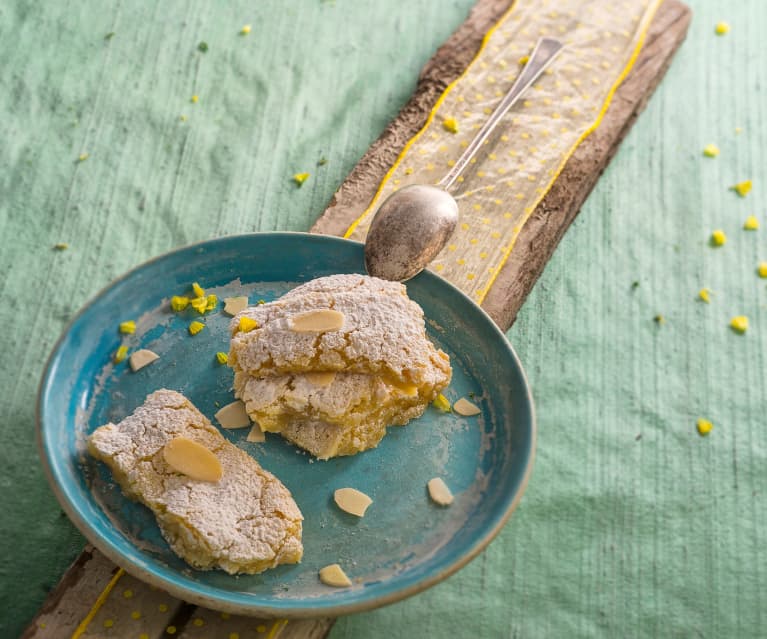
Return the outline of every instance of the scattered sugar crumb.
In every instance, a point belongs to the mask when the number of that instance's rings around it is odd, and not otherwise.
[[[713,428],[712,422],[708,420],[703,418],[699,418],[696,423],[696,427],[698,432],[701,437],[705,437],[710,433]]]

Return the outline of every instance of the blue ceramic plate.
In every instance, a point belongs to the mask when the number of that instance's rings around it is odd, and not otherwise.
[[[362,244],[335,238],[303,234],[269,233],[226,237],[183,248],[145,263],[107,287],[78,314],[53,350],[41,383],[38,410],[38,434],[42,460],[53,488],[67,514],[87,538],[108,557],[134,575],[182,599],[221,610],[252,615],[298,617],[341,615],[390,603],[427,588],[455,572],[483,549],[501,528],[520,499],[531,470],[535,438],[533,407],[523,370],[509,343],[488,316],[457,289],[427,271],[406,284],[410,296],[424,308],[429,336],[451,357],[454,379],[445,394],[452,401],[472,394],[482,413],[468,418],[430,408],[409,426],[392,428],[377,449],[320,463],[271,433],[263,444],[245,442],[247,430],[224,431],[224,435],[251,454],[289,488],[304,515],[304,559],[300,565],[281,566],[260,575],[232,577],[221,571],[194,571],[169,550],[149,510],[123,497],[105,466],[91,459],[84,448],[85,437],[100,425],[123,419],[159,387],[182,391],[211,421],[218,406],[232,401],[232,370],[217,363],[214,353],[228,350],[228,317],[219,310],[205,316],[206,329],[192,338],[186,328],[196,314],[191,309],[174,315],[168,307],[171,295],[185,294],[194,280],[221,298],[247,294],[252,302],[275,299],[303,281],[333,273],[364,272]],[[352,486],[370,495],[374,502],[362,520],[342,512],[331,503],[334,489]],[[114,366],[110,359],[120,344],[156,351],[161,359],[133,374],[125,362]],[[355,583],[350,589],[333,589],[318,582],[318,569],[337,561]],[[425,485],[432,477],[441,476],[456,494],[453,505],[445,509],[430,502]],[[137,333],[121,337],[116,326],[129,318],[137,321]]]

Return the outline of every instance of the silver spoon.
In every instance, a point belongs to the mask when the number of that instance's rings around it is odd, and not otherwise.
[[[379,208],[370,226],[365,245],[365,263],[368,274],[387,280],[406,281],[421,272],[444,247],[453,233],[458,219],[458,204],[448,191],[500,120],[549,65],[565,45],[553,38],[540,38],[527,63],[515,82],[452,168],[436,185],[410,185],[392,193]]]

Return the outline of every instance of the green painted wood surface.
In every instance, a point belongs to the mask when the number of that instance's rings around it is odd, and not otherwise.
[[[755,214],[767,226],[767,73],[762,42],[767,29],[767,5],[759,0],[724,3],[696,0],[692,29],[671,70],[561,245],[509,335],[526,365],[538,404],[539,454],[529,491],[507,528],[482,556],[447,582],[403,603],[338,621],[332,638],[372,637],[763,636],[767,593],[767,312],[767,282],[754,274],[758,260],[767,260],[767,227],[751,233],[740,230],[746,215]],[[0,435],[0,636],[16,636],[84,542],[60,512],[38,466],[33,436],[35,391],[45,358],[66,321],[100,286],[145,258],[187,242],[240,231],[308,228],[352,166],[409,97],[419,68],[465,17],[472,0],[437,3],[418,1],[267,3],[97,3],[39,4],[0,2]],[[742,337],[726,326],[736,314],[748,314],[752,328]],[[741,200],[726,187],[749,177],[755,181],[753,193]],[[724,228],[730,240],[719,250],[706,245],[711,229]],[[716,427],[706,440],[694,432],[697,416],[709,417]],[[701,148],[712,141],[723,150],[717,159],[702,158]],[[300,190],[289,179],[299,170],[313,175]],[[714,290],[710,306],[694,299],[703,285]],[[733,25],[725,38],[712,33],[719,19]],[[237,36],[245,23],[254,25],[249,37]],[[71,244],[65,252],[51,250],[57,241]]]

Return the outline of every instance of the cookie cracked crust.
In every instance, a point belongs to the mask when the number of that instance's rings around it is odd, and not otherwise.
[[[283,374],[317,371],[331,371],[384,376],[403,384],[432,387],[442,384],[450,375],[449,357],[426,338],[423,312],[419,305],[409,299],[402,284],[360,275],[334,275],[305,283],[272,303],[251,307],[238,314],[231,322],[232,332],[230,362],[235,371],[242,371],[254,377],[265,377]],[[329,308],[344,314],[344,325],[340,330],[321,333],[299,333],[290,329],[290,319],[305,312]],[[247,317],[257,322],[257,328],[248,332],[238,332],[239,317]]]
[[[228,442],[184,396],[176,392],[164,389],[152,393],[136,411],[117,424],[108,424],[95,430],[88,440],[88,449],[93,456],[107,464],[126,495],[144,504],[152,510],[164,537],[176,553],[196,569],[220,568],[229,573],[258,573],[281,564],[298,563],[302,556],[302,516],[289,491],[275,476],[264,470],[250,455]],[[164,459],[163,450],[166,443],[181,436],[194,440],[214,453],[223,467],[223,477],[217,482],[198,481],[174,471]]]

